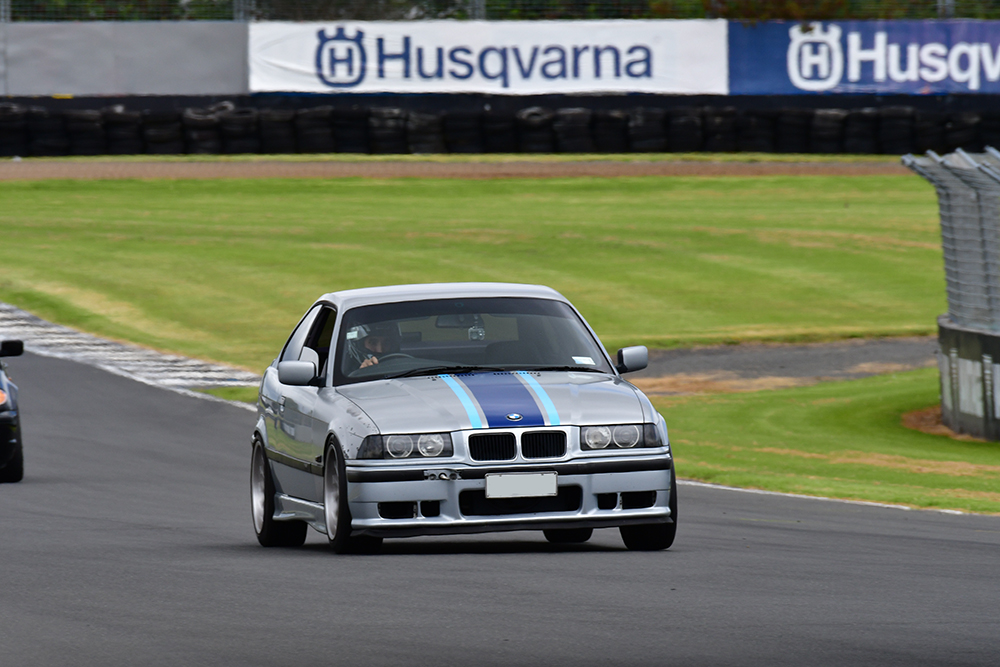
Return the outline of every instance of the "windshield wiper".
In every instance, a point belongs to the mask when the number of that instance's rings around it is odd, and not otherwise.
[[[443,374],[456,374],[485,371],[486,372],[501,372],[507,370],[500,367],[473,365],[444,365],[434,367],[418,368],[396,374],[386,376],[385,379],[391,379]]]
[[[531,367],[523,370],[538,371],[575,371],[608,374],[606,371],[596,368],[586,366],[570,365],[564,365],[560,366],[553,366]]]

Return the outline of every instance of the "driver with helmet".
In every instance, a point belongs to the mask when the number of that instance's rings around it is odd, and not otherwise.
[[[398,324],[393,321],[354,326],[347,334],[347,348],[350,359],[360,368],[365,368],[379,363],[379,358],[399,352],[400,336]]]

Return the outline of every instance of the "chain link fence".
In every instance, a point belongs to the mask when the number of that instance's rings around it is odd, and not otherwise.
[[[801,20],[852,19],[1000,18],[1000,0],[801,0],[794,2],[785,0],[329,0],[0,0],[0,22],[19,21],[138,21],[161,20],[316,21],[353,20],[485,19],[492,20],[700,18],[722,18],[753,21],[776,19]]]
[[[1000,331],[1000,152],[988,146],[982,154],[970,154],[960,149],[943,157],[929,150],[927,157],[904,156],[903,162],[906,166],[930,182],[937,189],[949,309],[948,315],[952,322],[967,328]]]

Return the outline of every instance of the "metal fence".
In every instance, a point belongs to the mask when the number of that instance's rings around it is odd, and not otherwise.
[[[0,22],[24,21],[275,20],[302,21],[359,20],[481,19],[496,20],[691,18],[723,18],[755,21],[774,19],[804,20],[851,19],[1000,18],[1000,0],[800,0],[796,3],[785,0],[124,0],[0,0]]]
[[[988,146],[983,154],[969,154],[960,149],[943,157],[929,150],[926,157],[904,156],[903,164],[933,184],[939,197],[939,207],[950,321],[964,327],[1000,332],[1000,152]]]

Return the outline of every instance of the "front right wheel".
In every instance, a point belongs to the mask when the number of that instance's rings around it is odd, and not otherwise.
[[[254,529],[259,543],[266,547],[299,547],[305,542],[308,528],[307,524],[299,520],[285,521],[275,521],[273,517],[275,508],[274,503],[275,487],[262,442],[259,438],[255,438],[253,446],[251,466],[251,500]]]
[[[630,526],[621,526],[619,530],[624,543],[629,550],[646,551],[665,550],[673,544],[675,538],[677,525],[677,503],[676,480],[674,469],[671,467],[671,488],[669,498],[669,507],[671,511],[672,523],[645,524]]]

